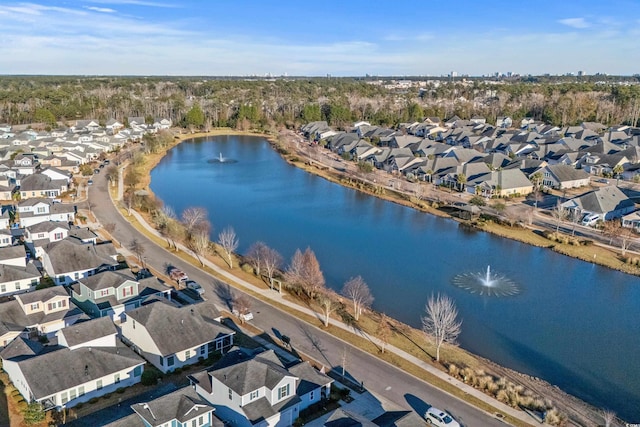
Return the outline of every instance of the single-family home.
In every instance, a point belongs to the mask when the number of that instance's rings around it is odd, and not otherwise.
[[[39,223],[48,221],[65,222],[73,222],[75,218],[76,209],[74,205],[63,203],[59,203],[47,198],[40,198],[36,197],[20,201],[17,206],[17,217],[15,221],[19,223],[21,227],[28,227]]]
[[[184,387],[173,392],[159,397],[154,400],[132,404],[131,408],[134,413],[102,427],[224,427],[223,422],[216,417],[214,407],[199,396],[192,387]]]
[[[42,263],[44,269],[48,276],[54,279],[55,283],[59,285],[65,285],[70,284],[81,278],[85,278],[100,271],[114,269],[120,264],[117,261],[117,252],[111,242],[104,242],[96,244],[86,244],[76,239],[68,238],[60,241],[52,242],[43,246]]]
[[[599,220],[609,220],[622,217],[627,214],[635,210],[635,204],[619,187],[611,185],[594,190],[573,198],[563,203],[561,206],[582,216],[589,215],[597,216]]]
[[[635,211],[625,215],[621,219],[621,224],[623,227],[630,228],[634,229],[636,232],[640,232],[640,211]]]
[[[36,197],[56,198],[68,190],[68,182],[64,180],[53,179],[46,175],[38,173],[30,175],[20,180],[20,194],[22,199],[26,199]]]
[[[145,361],[116,339],[116,328],[101,322],[101,318],[93,321],[80,323],[70,332],[63,332],[58,346],[44,347],[41,344],[20,338],[9,344],[0,354],[3,364],[3,368],[27,402],[40,402],[46,410],[68,408],[96,397],[111,393],[121,388],[133,385],[141,381]],[[72,343],[70,347],[63,346]]]
[[[91,317],[101,317],[108,316],[118,323],[123,312],[139,308],[149,297],[162,297],[171,300],[171,288],[160,283],[154,276],[139,281],[129,270],[112,271],[107,270],[79,280],[70,286],[72,301]]]
[[[228,353],[208,370],[199,372],[189,377],[197,392],[215,407],[217,416],[226,422],[240,427],[259,426],[291,426],[299,416],[300,411],[328,396],[333,379],[316,370],[305,361],[287,369],[272,349],[255,355],[250,355],[239,349]]]
[[[539,171],[542,175],[542,184],[543,186],[555,189],[566,189],[582,187],[590,184],[590,175],[583,170],[574,168],[575,167],[563,164],[546,165]]]
[[[28,338],[43,336],[53,337],[56,331],[73,324],[79,320],[87,317],[80,309],[70,303],[70,298],[64,289],[57,286],[15,295],[14,299],[0,304],[0,345],[5,346],[19,335]],[[6,271],[6,267],[0,267],[0,271]]]
[[[164,373],[171,371],[179,367],[190,365],[206,358],[216,352],[224,352],[233,345],[233,339],[234,331],[200,312],[212,313],[216,309],[209,304],[198,304],[179,308],[167,302],[158,301],[124,313],[124,319],[121,324],[121,332],[124,342],[128,344],[138,353]]]
[[[501,197],[524,196],[533,191],[533,184],[521,170],[517,169],[501,169],[503,170],[491,171],[486,174],[479,176],[472,180],[467,180],[466,187],[469,193],[481,195],[485,197]]]

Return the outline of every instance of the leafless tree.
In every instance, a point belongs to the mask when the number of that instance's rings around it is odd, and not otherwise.
[[[567,217],[567,211],[565,207],[563,207],[561,202],[559,198],[555,206],[551,213],[553,217],[556,221],[556,233],[558,233],[561,222]]]
[[[603,221],[602,226],[602,234],[607,237],[609,238],[609,245],[611,245],[613,241],[613,240],[618,234],[620,226],[617,222],[612,220],[613,221]]]
[[[127,210],[127,215],[131,216],[131,211],[135,202],[135,195],[133,191],[129,190],[123,194],[123,198],[122,201],[124,206]]]
[[[359,320],[359,317],[363,309],[371,305],[374,299],[367,284],[360,275],[349,279],[344,285],[341,291],[341,294],[350,299],[353,303],[354,317],[356,321]]]
[[[575,232],[576,226],[580,220],[581,216],[580,212],[576,209],[574,209],[569,211],[569,219],[571,220],[572,226],[572,236],[575,236]]]
[[[630,247],[633,242],[635,236],[634,232],[631,228],[619,226],[619,232],[618,236],[620,243],[621,250],[622,256],[625,256],[627,251]]]
[[[166,232],[167,236],[173,245],[174,250],[178,251],[177,242],[185,238],[186,234],[184,227],[180,222],[175,219],[170,219],[166,226]]]
[[[233,298],[233,302],[232,302],[234,314],[236,314],[239,318],[241,323],[244,323],[245,319],[245,315],[251,311],[251,302],[249,298],[244,294],[238,294]]]
[[[304,253],[297,249],[285,274],[285,279],[298,290],[302,290],[310,299],[314,299],[325,287],[325,280],[317,259],[313,251],[308,247]]]
[[[383,313],[382,313],[377,327],[376,334],[379,339],[380,339],[381,343],[381,352],[384,353],[391,337],[391,328],[387,316]]]
[[[323,323],[325,327],[328,327],[331,313],[335,312],[339,308],[339,304],[336,297],[338,297],[332,291],[326,290],[326,291],[318,293],[316,299],[322,310],[324,317]]]
[[[263,257],[266,249],[266,243],[259,241],[252,244],[248,249],[246,257],[249,263],[253,268],[257,276],[261,276],[261,270],[264,265]]]
[[[268,277],[269,277],[270,286],[273,286],[273,279],[275,274],[277,270],[281,268],[283,259],[279,252],[272,248],[266,246],[263,248],[264,252],[262,257],[262,261]]]
[[[422,319],[422,328],[425,333],[434,340],[436,347],[436,361],[440,361],[440,349],[443,343],[446,342],[453,344],[461,331],[461,326],[462,322],[457,320],[458,311],[453,300],[447,296],[438,294],[436,297],[432,295],[429,299],[425,308],[426,314]]]
[[[211,227],[208,221],[205,220],[199,223],[197,227],[193,230],[190,237],[188,241],[188,247],[192,250],[196,255],[203,268],[205,266],[204,262],[204,258],[209,251],[210,248],[209,231]]]
[[[208,214],[206,209],[202,207],[189,207],[184,210],[181,216],[182,222],[185,228],[188,238],[196,227],[203,221],[208,221]]]
[[[131,252],[137,257],[140,264],[143,264],[143,256],[145,252],[145,248],[143,244],[136,239],[134,238],[130,243],[128,247]]]
[[[233,268],[233,261],[232,257],[235,250],[238,249],[239,241],[232,226],[227,226],[218,236],[218,242],[221,247],[225,253],[230,268]]]
[[[616,419],[616,415],[613,411],[606,409],[602,409],[600,412],[601,415],[605,424],[605,427],[610,427]]]

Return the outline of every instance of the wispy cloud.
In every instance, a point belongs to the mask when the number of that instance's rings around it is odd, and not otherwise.
[[[152,1],[140,0],[88,0],[92,3],[97,4],[120,5],[126,5],[141,6],[161,8],[180,8],[181,5],[173,3],[168,3]]]
[[[115,13],[116,11],[115,9],[99,7],[91,6],[85,6],[85,9],[101,13]]]
[[[588,28],[592,25],[584,18],[580,17],[578,18],[569,18],[558,20],[559,23],[564,25],[567,26],[578,29],[583,29]]]

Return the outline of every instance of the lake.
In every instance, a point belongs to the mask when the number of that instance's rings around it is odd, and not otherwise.
[[[375,297],[373,308],[418,328],[428,296],[443,292],[455,300],[463,323],[459,343],[465,349],[503,365],[544,379],[598,407],[610,408],[629,421],[640,420],[640,364],[634,356],[640,354],[640,322],[637,317],[640,304],[640,279],[541,249],[462,227],[455,221],[434,216],[356,192],[307,173],[286,163],[263,138],[243,136],[219,136],[185,142],[172,149],[152,172],[151,190],[178,213],[191,206],[201,206],[207,209],[214,228],[212,239],[226,226],[233,226],[240,240],[239,252],[244,253],[252,243],[260,240],[279,251],[288,262],[296,249],[310,247],[316,254],[329,286],[337,290],[352,276],[362,275]],[[461,272],[486,272],[488,264],[493,272],[507,276],[523,289],[519,295],[501,298],[480,296],[452,286],[452,279]],[[236,163],[210,163],[221,154]]]

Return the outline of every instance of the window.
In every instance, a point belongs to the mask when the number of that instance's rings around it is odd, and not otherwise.
[[[314,391],[313,389],[310,393],[310,396],[309,398],[312,402],[314,398]]]
[[[233,392],[231,388],[228,389],[228,394],[229,400],[232,400],[233,396]]]
[[[118,373],[114,375],[114,383],[116,383],[116,384],[120,382],[120,374]]]
[[[63,405],[67,403],[69,399],[68,398],[68,394],[67,392],[63,392],[62,394],[61,392],[61,404]]]
[[[191,352],[190,350],[186,350],[185,353],[185,359],[189,359],[191,356]]]
[[[80,276],[78,272],[75,272],[74,275],[74,277],[76,280],[79,279]]]
[[[84,386],[80,386],[78,389],[78,396],[82,396],[86,393],[85,392]]]
[[[16,290],[20,290],[21,289],[20,284],[21,283],[17,282],[15,284],[15,288]]]
[[[250,394],[250,400],[254,400],[258,398],[259,396],[259,390],[255,390],[257,391],[252,391]]]
[[[193,419],[191,423],[191,426],[193,427],[197,427],[197,420],[195,419]]]
[[[45,213],[45,208],[43,207],[38,207],[37,209],[37,213],[42,214],[40,213]]]
[[[38,310],[39,308],[39,303],[32,303],[31,306],[31,310]]]
[[[45,238],[45,233],[38,233],[37,238],[37,239],[41,239]]]
[[[133,371],[134,377],[137,377],[141,375],[142,373],[142,366],[136,366]]]
[[[278,399],[280,400],[288,396],[289,394],[289,384],[287,384],[284,386],[279,388],[278,391]]]
[[[76,398],[77,396],[76,389],[74,388],[75,389],[71,389],[69,393],[69,399],[72,400]]]
[[[199,349],[199,353],[200,355],[204,355],[206,350],[206,349],[205,345],[201,345]]]
[[[168,357],[167,358],[167,366],[173,366],[175,364],[175,360],[173,355]]]
[[[132,296],[133,294],[133,286],[128,286],[124,288],[123,289],[123,297]]]
[[[103,388],[102,381],[103,380],[97,380],[96,383],[96,389],[99,390]]]
[[[204,423],[204,416],[200,416],[198,421],[198,425],[203,425]]]
[[[132,329],[135,329],[136,323],[135,324],[135,320],[132,319]]]
[[[54,240],[62,240],[63,238],[63,233],[55,233],[54,236]]]
[[[110,292],[109,293],[109,289],[105,289],[100,291],[100,297],[108,296]]]
[[[0,292],[2,292],[2,293],[6,292],[6,286],[7,285],[4,284],[0,285]]]

